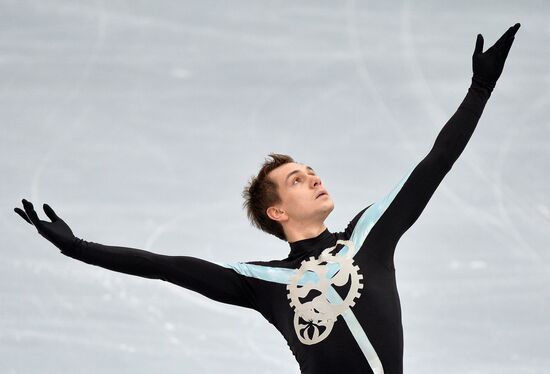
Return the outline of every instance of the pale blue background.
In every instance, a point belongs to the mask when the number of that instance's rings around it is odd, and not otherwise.
[[[0,373],[298,373],[298,367],[282,336],[256,312],[215,302],[172,284],[115,273],[67,258],[12,212],[24,197],[34,203],[43,219],[42,203],[48,202],[80,238],[105,244],[129,246],[166,254],[194,256],[213,261],[228,262],[285,258],[289,245],[250,226],[241,207],[241,190],[269,152],[287,153],[317,169],[337,206],[326,223],[331,231],[341,231],[358,211],[384,195],[429,151],[440,129],[462,101],[470,82],[472,54],[477,33],[484,34],[487,49],[511,24],[522,22],[504,70],[471,141],[414,226],[402,238],[396,252],[397,279],[402,303],[405,342],[404,373],[465,374],[550,373],[550,187],[548,168],[550,152],[550,3],[545,1],[153,1],[4,1],[0,2],[1,213],[0,298]]]

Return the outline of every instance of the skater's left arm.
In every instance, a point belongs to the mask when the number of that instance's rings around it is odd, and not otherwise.
[[[393,266],[393,251],[398,240],[419,217],[433,194],[447,173],[463,151],[474,131],[493,89],[503,69],[504,63],[520,25],[516,24],[508,29],[496,43],[483,53],[483,37],[478,34],[474,53],[472,57],[473,67],[473,75],[471,84],[465,97],[457,110],[444,126],[437,137],[431,150],[412,171],[403,184],[397,187],[385,198],[391,202],[371,233],[385,239],[387,246],[378,246],[385,249],[376,254],[386,265]],[[392,197],[388,198],[391,193]]]

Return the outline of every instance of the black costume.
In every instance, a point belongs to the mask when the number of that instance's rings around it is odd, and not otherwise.
[[[473,132],[491,92],[474,81],[460,107],[443,128],[429,154],[385,197],[359,212],[342,232],[332,233],[327,229],[317,237],[290,243],[290,254],[283,260],[229,264],[216,264],[192,257],[161,255],[137,249],[102,245],[76,238],[72,245],[62,249],[63,254],[88,263],[123,273],[167,281],[200,293],[214,300],[257,310],[281,332],[299,363],[302,373],[402,373],[403,337],[400,305],[393,262],[394,249],[400,237],[416,221],[441,181],[462,152]]]
[[[116,271],[143,277],[167,281],[200,293],[214,300],[257,310],[283,335],[300,365],[301,373],[392,374],[402,373],[403,335],[400,304],[396,283],[393,260],[395,248],[400,238],[417,219],[440,183],[464,149],[472,134],[502,70],[519,25],[512,26],[488,51],[483,52],[483,38],[479,33],[473,57],[473,79],[467,94],[458,109],[441,130],[431,151],[385,197],[361,210],[342,232],[332,233],[327,229],[318,236],[291,243],[289,256],[282,260],[228,264],[218,264],[187,256],[168,256],[131,248],[108,246],[78,239],[48,205],[44,203],[44,210],[52,222],[40,221],[30,202],[23,200],[25,211],[14,209],[28,222],[35,225],[39,233],[59,248],[66,255],[82,261]]]

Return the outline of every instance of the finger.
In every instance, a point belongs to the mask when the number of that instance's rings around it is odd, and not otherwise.
[[[33,207],[32,203],[27,201],[24,199],[22,200],[24,207],[25,211],[27,215],[31,221],[36,227],[40,226],[40,220],[38,216]]]
[[[518,23],[516,23],[516,24],[508,29],[506,33],[507,35],[505,42],[509,42],[511,38],[513,40],[514,37],[521,25]]]
[[[505,44],[506,47],[505,50],[506,55],[510,49],[513,42],[514,41],[516,32],[517,32],[521,25],[520,23],[517,23],[509,29],[510,32]]]
[[[506,60],[510,50],[511,45],[512,44],[508,45],[503,48],[502,49],[500,53],[502,57],[501,57],[505,62]]]
[[[54,222],[60,219],[56,214],[52,208],[47,204],[43,204],[43,208],[46,214],[50,219],[53,223]]]
[[[515,38],[515,35],[521,24],[517,23],[514,26],[509,29],[509,34],[507,38],[503,43],[503,46],[500,48],[504,51],[501,52],[506,56],[507,56]]]
[[[504,47],[502,52],[504,59],[506,59],[510,50],[512,45],[515,38],[513,37],[511,37],[507,42]]]
[[[26,221],[30,224],[33,225],[29,218],[27,216],[25,212],[19,208],[14,208],[14,211],[19,215]]]
[[[512,32],[513,28],[514,27],[510,27],[494,44],[495,47],[500,47],[510,36]]]
[[[519,23],[517,23],[513,26],[512,30],[511,35],[514,36],[521,26],[521,24]]]
[[[484,40],[482,35],[480,34],[477,35],[477,36],[475,48],[474,52],[475,54],[482,53],[483,49]]]

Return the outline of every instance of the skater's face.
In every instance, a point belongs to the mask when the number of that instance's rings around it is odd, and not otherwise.
[[[282,222],[292,221],[298,224],[303,223],[303,224],[323,222],[334,208],[334,204],[328,192],[325,188],[320,178],[311,167],[293,162],[284,164],[273,170],[269,173],[269,177],[277,184],[278,192],[281,202],[272,207],[268,208],[267,214],[273,219]]]

